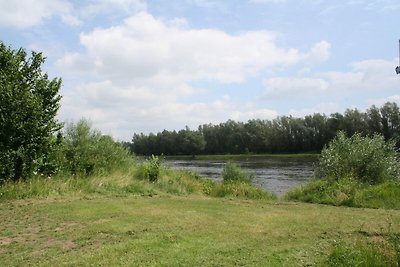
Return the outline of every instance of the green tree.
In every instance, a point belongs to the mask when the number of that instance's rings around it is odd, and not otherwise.
[[[59,102],[62,97],[58,94],[61,84],[61,79],[56,78],[49,80],[48,75],[41,70],[41,66],[45,59],[41,53],[32,52],[30,57],[27,56],[27,52],[23,49],[14,50],[0,41],[0,180],[27,178],[40,169],[41,165],[46,162],[55,143],[54,133],[61,128],[55,117],[60,105]]]

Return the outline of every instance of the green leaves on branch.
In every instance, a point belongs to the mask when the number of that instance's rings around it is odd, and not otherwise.
[[[151,182],[157,182],[159,178],[161,170],[162,165],[161,163],[161,159],[157,156],[152,155],[152,156],[139,166],[136,172],[135,176],[139,179],[143,180],[147,180]]]
[[[103,135],[99,131],[91,129],[90,123],[86,119],[82,119],[76,123],[69,124],[64,131],[63,144],[62,142],[61,154],[63,158],[61,163],[63,171],[77,175],[85,175],[109,173],[113,170],[123,170],[130,167],[133,163],[133,159],[128,150],[117,143],[109,136]]]
[[[332,142],[322,151],[319,164],[316,171],[317,177],[324,178],[330,178],[336,180],[346,177],[351,177],[362,183],[369,184],[377,184],[386,180],[400,177],[400,167],[399,156],[394,141],[385,141],[383,136],[379,135],[375,135],[372,137],[364,137],[357,133],[348,139],[343,132],[340,132]]]
[[[40,170],[41,166],[46,163],[55,145],[56,139],[53,134],[61,128],[55,117],[60,106],[59,104],[61,97],[58,93],[61,85],[61,79],[56,79],[49,80],[48,75],[41,70],[41,66],[45,60],[41,53],[32,52],[29,58],[24,49],[14,50],[0,42],[0,180],[27,178]],[[46,169],[51,172],[51,167]]]

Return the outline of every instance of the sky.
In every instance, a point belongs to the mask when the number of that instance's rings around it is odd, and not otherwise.
[[[15,49],[22,47],[29,51],[42,52],[47,59],[42,69],[52,78],[59,77],[63,79],[61,108],[58,115],[59,121],[75,122],[82,118],[89,119],[93,127],[121,141],[130,141],[134,133],[145,133],[184,129],[186,125],[195,130],[200,124],[225,122],[229,119],[246,122],[251,119],[273,119],[279,116],[289,115],[300,117],[318,112],[328,115],[335,112],[343,112],[348,108],[366,109],[373,105],[380,106],[388,101],[400,104],[400,75],[395,74],[395,67],[399,65],[400,0],[147,0],[0,0],[0,40]]]

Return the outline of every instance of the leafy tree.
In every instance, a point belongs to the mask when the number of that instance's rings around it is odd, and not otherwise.
[[[23,49],[14,50],[0,41],[0,180],[26,178],[30,176],[40,169],[41,165],[45,164],[55,144],[55,140],[54,133],[58,131],[61,127],[55,117],[60,105],[59,102],[62,97],[58,94],[61,84],[61,79],[56,78],[49,80],[48,75],[41,70],[41,66],[45,59],[41,53],[32,52],[29,58],[27,52]]]

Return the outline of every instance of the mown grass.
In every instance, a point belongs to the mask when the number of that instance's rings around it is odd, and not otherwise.
[[[336,253],[338,243],[359,240],[363,242],[386,242],[385,236],[389,230],[393,233],[400,233],[400,211],[345,208],[311,204],[280,202],[261,200],[220,199],[196,195],[184,196],[160,195],[151,197],[135,196],[118,197],[95,195],[69,196],[7,201],[0,202],[0,266],[7,266],[203,266],[316,266],[326,265],[328,260]]]
[[[400,252],[400,210],[378,209],[360,209],[282,201],[268,193],[243,181],[229,180],[218,183],[203,178],[192,172],[170,170],[160,165],[156,181],[148,178],[142,164],[120,171],[116,171],[106,175],[38,177],[25,181],[8,182],[0,186],[0,266],[221,266],[353,266],[399,266]],[[395,181],[367,187],[348,179],[343,179],[332,187],[328,180],[319,180],[300,189],[301,197],[308,196],[309,199],[291,199],[314,202],[323,199],[321,203],[347,206],[398,208],[399,188]]]

